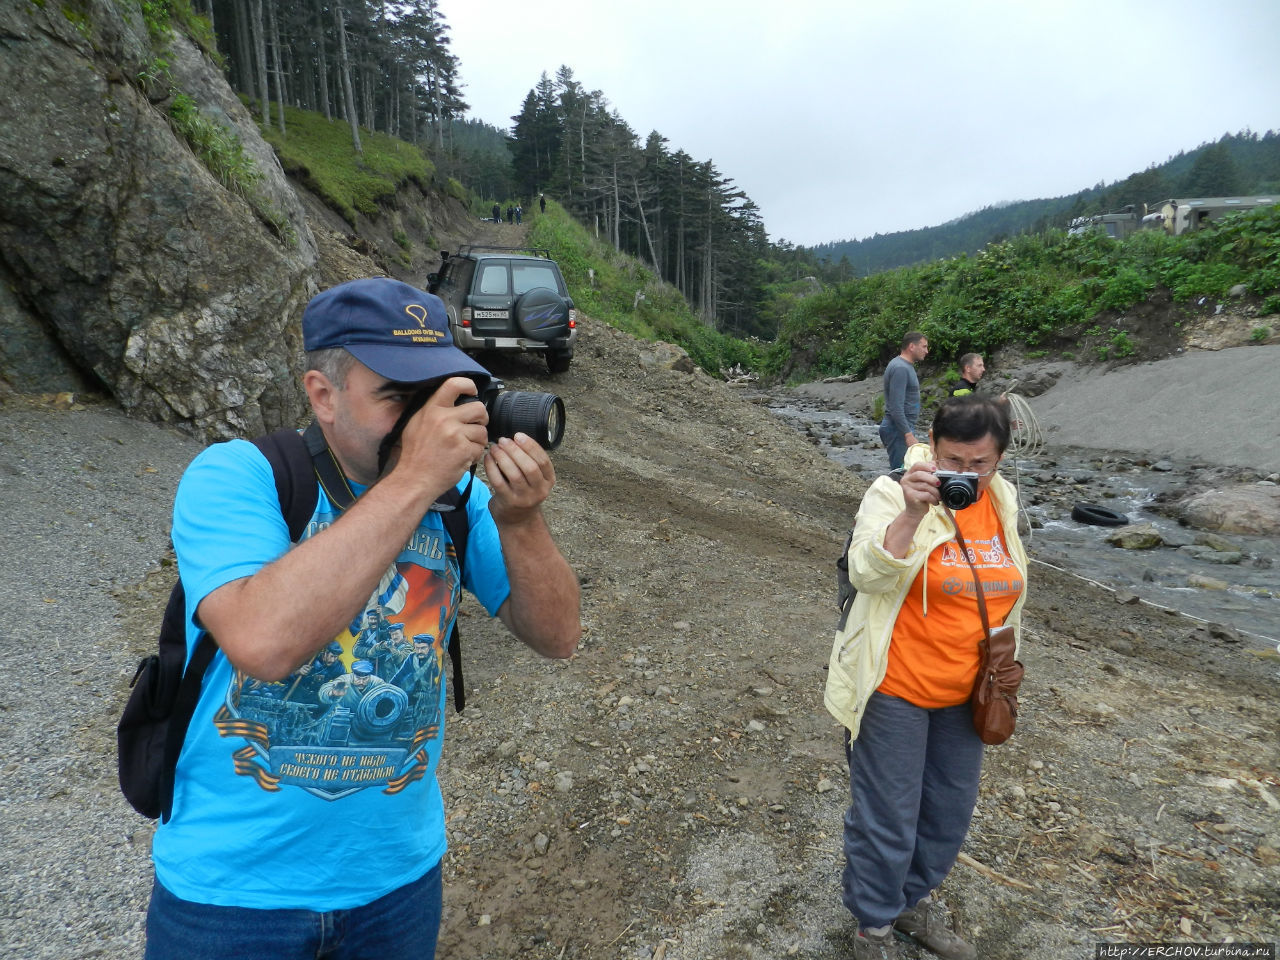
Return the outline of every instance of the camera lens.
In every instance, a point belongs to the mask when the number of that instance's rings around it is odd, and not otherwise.
[[[527,391],[506,391],[496,394],[488,404],[489,420],[488,430],[490,438],[511,437],[517,432],[523,432],[534,438],[544,449],[553,450],[560,444],[565,428],[565,411],[562,399],[555,394]]]
[[[942,481],[939,490],[940,500],[953,510],[964,509],[972,505],[976,500],[976,483],[969,478],[957,476],[949,476]]]

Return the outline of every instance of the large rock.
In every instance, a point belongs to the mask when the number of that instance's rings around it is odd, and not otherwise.
[[[0,3],[0,178],[0,276],[9,289],[0,303],[5,334],[21,330],[20,344],[0,354],[0,375],[19,390],[49,389],[86,375],[108,389],[130,413],[185,425],[212,438],[258,432],[294,421],[305,408],[299,385],[301,309],[314,290],[315,246],[302,211],[271,150],[216,68],[184,37],[175,35],[162,50],[153,49],[135,5],[85,0],[70,18],[60,4]],[[262,176],[254,186],[256,205],[220,183],[169,125],[168,111],[173,91],[185,92],[211,118],[232,129]],[[143,80],[157,74],[157,56],[168,63],[169,79]]]
[[[1123,549],[1137,550],[1152,549],[1160,546],[1165,542],[1153,524],[1131,525],[1121,527],[1110,533],[1105,538],[1108,543]]]
[[[1266,536],[1280,534],[1280,487],[1268,484],[1250,484],[1204,491],[1183,501],[1179,508],[1180,515],[1186,524],[1200,529],[1230,533]]]

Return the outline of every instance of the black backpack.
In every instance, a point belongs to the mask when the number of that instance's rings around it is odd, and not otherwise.
[[[132,689],[117,726],[118,772],[122,792],[132,807],[147,818],[168,820],[171,810],[177,761],[200,694],[203,678],[218,648],[207,632],[186,664],[185,593],[180,578],[172,589],[161,624],[157,652],[142,659],[130,685]],[[288,428],[253,440],[272,467],[281,511],[287,523],[291,542],[299,540],[316,507],[318,479],[335,505],[344,510],[355,500],[317,425],[312,424],[303,435]],[[453,488],[437,505],[455,549],[460,574],[463,567],[469,529],[465,505],[470,493],[469,485],[463,494]],[[465,704],[459,635],[456,618],[448,644],[453,670],[455,710],[461,712]]]

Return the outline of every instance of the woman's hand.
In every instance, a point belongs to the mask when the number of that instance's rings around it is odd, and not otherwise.
[[[905,502],[904,512],[917,521],[925,516],[930,508],[940,502],[939,488],[940,482],[936,476],[937,464],[931,460],[916,463],[905,473],[900,482]]]
[[[900,481],[905,503],[903,511],[886,528],[882,546],[891,555],[900,559],[906,557],[920,521],[926,516],[931,506],[940,502],[939,482],[935,474],[938,465],[933,461],[923,461],[915,464],[905,473]]]

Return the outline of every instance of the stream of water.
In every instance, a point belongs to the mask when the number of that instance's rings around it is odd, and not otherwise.
[[[1204,621],[1226,625],[1240,631],[1249,646],[1275,651],[1280,637],[1280,538],[1231,535],[1225,537],[1245,558],[1236,564],[1219,564],[1194,556],[1196,532],[1149,508],[1161,492],[1187,489],[1188,473],[1172,462],[1159,463],[1160,469],[1091,451],[1051,448],[1025,460],[1007,456],[1000,472],[1017,486],[1032,528],[1024,540],[1032,557],[1162,606],[1172,608]],[[766,394],[765,405],[782,420],[817,440],[819,448],[831,459],[870,481],[887,471],[887,459],[878,436],[878,425],[864,418],[792,395]],[[1080,523],[1070,517],[1075,502],[1096,503],[1127,516],[1132,523],[1153,524],[1168,543],[1188,545],[1180,549],[1168,546],[1149,550],[1120,549],[1106,542],[1110,528]]]

